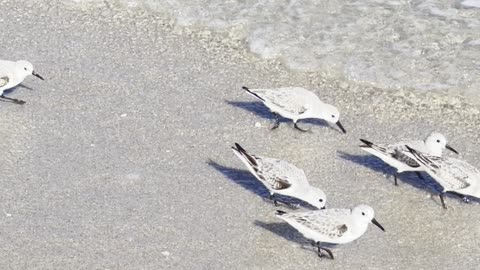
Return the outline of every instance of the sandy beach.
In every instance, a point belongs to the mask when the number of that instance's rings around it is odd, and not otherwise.
[[[244,41],[231,39],[221,33],[178,27],[170,18],[138,11],[77,8],[55,2],[2,0],[0,14],[2,30],[2,59],[29,59],[46,81],[30,77],[7,96],[27,101],[23,106],[2,102],[0,108],[1,164],[0,265],[2,269],[383,269],[477,269],[479,264],[480,208],[478,200],[466,205],[455,196],[447,196],[448,210],[442,209],[433,179],[419,180],[414,173],[403,173],[398,188],[393,185],[393,169],[358,148],[360,137],[381,143],[423,138],[432,131],[442,132],[462,158],[479,167],[479,111],[460,97],[404,92],[390,92],[340,81],[327,81],[320,74],[289,72],[280,61],[262,60],[242,49]],[[274,215],[276,208],[267,199],[267,192],[246,169],[230,148],[236,141],[253,153],[285,159],[304,169],[311,183],[324,190],[328,197],[327,207],[349,208],[361,203],[372,205],[377,219],[386,229],[385,234],[372,225],[363,237],[352,243],[334,247],[335,260],[320,259],[302,236]],[[272,118],[267,109],[240,89],[244,85],[254,88],[300,86],[313,90],[321,99],[338,106],[347,134],[320,121],[304,121],[301,126],[312,128],[312,132],[302,133],[293,129],[291,122],[283,122],[278,130],[271,131]]]

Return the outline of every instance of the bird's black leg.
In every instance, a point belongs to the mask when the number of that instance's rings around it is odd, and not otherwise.
[[[311,130],[309,130],[303,129],[298,126],[296,122],[294,122],[294,128],[298,130],[303,132],[307,132]]]
[[[323,254],[322,254],[321,250],[322,250],[326,251],[332,260],[334,259],[333,253],[329,249],[321,247],[321,243],[319,242],[317,242],[315,246],[318,248],[317,255],[321,258],[325,255]]]
[[[443,193],[440,193],[439,195],[442,205],[443,208],[446,209],[447,209],[447,207],[444,201],[444,198]]]
[[[275,206],[279,206],[279,205],[274,196],[274,194],[270,194],[270,195],[269,199],[272,200]]]
[[[324,250],[328,253],[331,259],[333,260],[334,258],[333,254],[330,249],[325,248],[321,248]]]
[[[398,186],[397,178],[398,174],[398,172],[395,172],[394,177],[394,185],[397,186]]]
[[[318,250],[317,253],[318,257],[322,258],[324,256],[321,252],[321,250],[320,246],[317,246]]]
[[[272,112],[274,116],[275,120],[274,126],[270,129],[272,130],[277,129],[279,127],[280,123],[280,118],[278,114],[274,112]]]
[[[418,177],[422,180],[426,180],[425,179],[420,172],[417,171],[415,172]]]
[[[25,101],[12,98],[7,97],[2,94],[0,97],[1,98],[12,102],[16,104],[22,105],[26,103]]]

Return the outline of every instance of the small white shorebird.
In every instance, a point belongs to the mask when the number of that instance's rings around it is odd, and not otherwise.
[[[427,136],[424,140],[407,141],[389,145],[379,145],[363,139],[359,140],[365,144],[360,146],[362,149],[378,157],[386,163],[393,167],[397,170],[394,176],[395,185],[398,185],[397,181],[397,177],[399,173],[410,171],[416,172],[419,178],[424,179],[419,172],[424,170],[412,157],[406,146],[407,145],[421,152],[436,156],[441,156],[444,148],[448,149],[457,154],[457,151],[447,144],[447,140],[444,135],[434,132]]]
[[[452,193],[462,198],[464,202],[468,203],[469,199],[465,196],[471,196],[476,198],[480,198],[480,171],[476,168],[468,163],[459,159],[435,156],[422,153],[408,146],[406,147],[412,154],[415,159],[425,170],[425,171],[441,185],[443,189],[439,195],[443,208],[447,209],[447,207],[444,201],[444,194],[447,192]]]
[[[302,234],[306,238],[312,240],[312,245],[318,248],[318,257],[324,257],[320,250],[325,250],[333,260],[334,258],[331,250],[321,246],[322,243],[343,244],[351,242],[363,235],[366,231],[370,222],[376,225],[383,231],[386,230],[374,219],[374,211],[370,206],[364,205],[359,205],[351,209],[329,209],[304,212],[288,213],[277,210],[276,215],[288,223]]]
[[[247,167],[252,174],[270,191],[270,199],[277,205],[274,195],[277,194],[293,197],[304,201],[320,209],[325,208],[326,200],[326,196],[323,191],[315,187],[311,187],[303,170],[283,160],[252,155],[248,153],[236,142],[234,147],[232,147],[233,151]]]
[[[4,60],[0,60],[0,98],[13,102],[17,104],[23,104],[26,102],[24,101],[7,97],[3,95],[3,92],[8,89],[10,89],[22,83],[27,76],[32,75],[44,80],[45,79],[34,71],[33,66],[30,62],[24,60],[16,61],[16,62]]]
[[[304,132],[309,131],[300,128],[297,124],[298,120],[310,118],[315,118],[322,119],[330,123],[336,124],[344,134],[346,131],[339,120],[340,116],[338,109],[334,106],[323,102],[312,92],[306,89],[299,87],[292,87],[272,89],[250,89],[246,87],[242,87],[246,92],[262,101],[270,110],[274,114],[276,121],[272,129],[275,129],[279,127],[280,121],[278,115],[293,120],[294,128]]]

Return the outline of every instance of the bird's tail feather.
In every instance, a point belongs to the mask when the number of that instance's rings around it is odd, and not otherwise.
[[[360,141],[364,143],[364,145],[360,145],[361,148],[371,148],[380,152],[386,153],[387,152],[385,148],[377,145],[369,141],[364,139],[360,139]]]
[[[248,87],[243,86],[242,89],[243,89],[248,93],[253,96],[259,99],[264,102],[265,102],[265,99],[264,99],[256,93],[251,91]]]
[[[236,142],[234,147],[232,147],[232,149],[241,156],[238,157],[243,157],[250,165],[254,167],[258,166],[258,164],[256,160],[252,155],[248,154],[246,150],[237,143]]]

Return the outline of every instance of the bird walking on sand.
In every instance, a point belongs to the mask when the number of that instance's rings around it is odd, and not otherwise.
[[[37,77],[42,80],[44,80],[44,78],[34,71],[33,66],[31,63],[25,60],[16,61],[16,62],[4,60],[0,60],[0,98],[10,101],[16,104],[23,104],[26,102],[24,101],[7,97],[3,94],[5,90],[10,89],[22,83],[27,76],[32,75]]]
[[[248,93],[263,102],[270,110],[274,115],[276,120],[272,130],[278,128],[280,124],[279,116],[293,120],[294,126],[296,129],[304,132],[309,131],[299,127],[297,122],[302,119],[315,118],[324,120],[330,123],[336,124],[344,134],[346,131],[339,120],[340,114],[338,110],[335,106],[322,102],[312,91],[299,87],[292,87],[272,89],[250,89],[244,86],[243,89]]]
[[[335,259],[330,249],[323,247],[321,243],[342,244],[351,242],[359,238],[366,232],[369,223],[373,223],[383,231],[386,231],[381,224],[377,222],[374,216],[374,211],[370,206],[364,205],[359,205],[351,209],[329,209],[304,212],[287,213],[283,211],[277,211],[276,215],[285,221],[297,230],[306,238],[312,241],[312,245],[316,247],[318,256],[323,258],[322,250],[326,251],[329,255],[331,259]]]
[[[419,172],[424,170],[412,156],[406,147],[407,145],[421,152],[436,156],[441,156],[443,151],[445,148],[457,154],[457,151],[447,144],[447,140],[444,135],[434,132],[428,135],[424,140],[407,141],[388,145],[375,144],[364,139],[359,140],[365,144],[360,146],[364,150],[376,156],[397,170],[394,176],[395,185],[398,185],[397,181],[397,177],[399,173],[410,171],[416,172],[417,176],[422,179],[424,179]]]
[[[476,168],[465,161],[453,158],[441,157],[422,153],[408,146],[405,147],[412,153],[413,157],[427,173],[441,185],[443,189],[439,195],[443,208],[447,209],[447,207],[444,201],[444,194],[448,192],[461,197],[464,202],[469,203],[469,199],[465,196],[472,196],[470,197],[480,198],[480,171]]]
[[[237,143],[236,142],[234,147],[232,147],[233,151],[247,167],[252,174],[267,188],[270,194],[270,198],[277,206],[277,202],[274,196],[278,194],[296,198],[302,200],[319,209],[325,208],[326,200],[326,196],[323,191],[315,187],[311,187],[303,170],[283,160],[272,158],[257,156],[250,154]]]

